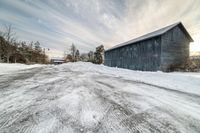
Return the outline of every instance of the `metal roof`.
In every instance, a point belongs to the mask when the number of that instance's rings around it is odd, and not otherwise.
[[[137,38],[131,40],[120,44],[113,47],[105,51],[108,51],[118,48],[131,44],[145,40],[155,37],[162,35],[173,28],[177,26],[180,26],[182,30],[183,30],[190,41],[193,42],[193,39],[192,38],[187,31],[181,22],[180,22],[173,24],[158,30],[147,34]]]

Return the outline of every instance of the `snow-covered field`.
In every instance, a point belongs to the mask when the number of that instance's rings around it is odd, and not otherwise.
[[[15,64],[0,64],[0,132],[5,133],[27,132],[42,133],[52,133],[86,132],[90,133],[119,132],[142,132],[146,133],[151,132],[200,133],[200,73],[173,73],[151,72],[144,72],[134,71],[116,68],[112,68],[101,65],[96,65],[89,63],[80,63],[70,63],[56,66],[48,65],[38,65],[30,66]]]

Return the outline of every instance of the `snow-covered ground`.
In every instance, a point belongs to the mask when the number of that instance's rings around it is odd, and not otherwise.
[[[22,70],[25,69],[29,69],[37,67],[41,67],[43,65],[37,65],[39,64],[35,65],[27,65],[16,63],[11,64],[5,63],[0,63],[0,75],[4,74],[11,73],[14,71]]]
[[[200,133],[200,73],[173,73],[151,72],[146,72],[134,71],[116,68],[112,68],[101,65],[96,65],[89,63],[80,63],[71,63],[55,66],[50,65],[44,66],[37,65],[37,67],[33,66],[13,67],[13,72],[5,72],[0,64],[0,132],[34,132],[38,133],[61,132],[65,133],[72,132],[86,132],[90,133],[105,132],[142,132],[146,133],[151,132],[171,132]]]

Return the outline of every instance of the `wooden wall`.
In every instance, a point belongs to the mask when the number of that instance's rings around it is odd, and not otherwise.
[[[187,37],[182,30],[180,26],[175,27],[164,34],[160,36],[145,40],[132,44],[127,45],[119,48],[108,51],[105,52],[105,59],[104,64],[108,66],[114,67],[125,68],[134,70],[151,71],[155,71],[159,70],[164,71],[169,71],[173,70],[171,68],[179,67],[187,62],[189,58],[189,45],[190,41]]]
[[[104,64],[108,66],[114,67],[125,68],[134,70],[151,71],[155,71],[160,69],[160,61],[161,43],[161,37],[156,37],[151,39],[128,45],[115,49],[108,51],[105,52],[105,59]]]
[[[177,26],[166,33],[162,35],[161,39],[162,43],[161,48],[161,68],[159,68],[163,71],[169,71],[174,67],[179,67],[184,64],[186,63],[189,58],[189,40],[179,26]]]

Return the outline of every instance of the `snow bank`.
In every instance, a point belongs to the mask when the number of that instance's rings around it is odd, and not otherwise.
[[[43,65],[38,65],[40,64],[32,65],[28,65],[16,63],[15,64],[1,63],[0,64],[0,75],[14,72],[15,71],[27,69],[38,67],[45,66]]]
[[[169,88],[173,90],[182,91],[180,92],[185,92],[197,95],[200,95],[200,73],[183,73],[177,72],[173,73],[153,72],[146,72],[129,70],[125,69],[108,67],[103,65],[96,65],[91,63],[87,63],[79,62],[77,63],[73,63],[63,64],[62,67],[68,67],[74,71],[86,71],[94,73],[100,73],[112,75],[116,77],[120,77],[128,80],[132,80],[145,83],[154,85],[162,87]]]
[[[76,63],[70,63],[59,65],[53,67],[58,67],[60,71],[65,70],[66,70],[66,68],[70,69],[73,71],[79,71],[86,72],[86,74],[98,74],[111,75],[115,77],[119,77],[127,80],[131,80],[139,82],[142,82],[162,87],[169,88],[173,90],[184,92],[191,93],[191,94],[200,95],[200,73],[186,73],[176,72],[172,73],[154,72],[146,72],[129,70],[125,69],[108,67],[103,65],[97,65],[90,63],[78,62]],[[43,65],[32,65],[16,64],[12,64],[0,63],[0,75],[14,72],[20,70],[27,69],[45,66]]]

